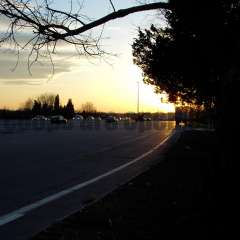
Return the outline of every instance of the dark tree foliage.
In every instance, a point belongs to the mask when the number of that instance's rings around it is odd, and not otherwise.
[[[229,83],[225,78],[226,74],[238,63],[239,50],[240,16],[240,0],[212,0],[204,4],[200,1],[182,0],[183,1],[172,0],[170,2],[171,10],[166,11],[165,14],[169,24],[167,28],[161,29],[151,26],[151,28],[143,31],[139,30],[138,38],[133,43],[133,49],[134,63],[138,65],[143,71],[145,82],[157,86],[157,90],[168,92],[170,101],[175,102],[179,96],[183,101],[190,102],[203,103],[207,106],[211,106],[223,96],[223,88]]]
[[[70,119],[71,118],[75,115],[75,113],[74,106],[72,102],[72,99],[69,99],[66,106],[64,108],[64,115],[65,117]]]
[[[42,114],[42,107],[41,103],[36,100],[34,100],[33,109],[32,107],[32,112],[34,115],[38,115]]]
[[[30,119],[34,116],[32,116],[32,111],[28,109],[26,111],[25,109],[19,110],[0,109],[0,119],[14,119],[18,120],[25,119]]]
[[[42,106],[42,115],[46,116],[50,116],[53,112],[53,106],[46,104],[48,103],[43,103]]]
[[[233,202],[235,189],[235,175],[233,170],[233,166],[236,161],[237,151],[237,132],[238,124],[235,124],[235,118],[234,113],[236,112],[239,92],[240,68],[240,0],[214,0],[203,2],[204,1],[181,0],[170,0],[171,11],[166,11],[165,15],[168,21],[169,25],[166,29],[159,29],[153,26],[149,29],[143,31],[139,30],[139,35],[133,45],[134,62],[143,70],[144,78],[145,82],[156,86],[162,91],[168,92],[171,101],[175,102],[179,95],[184,101],[191,102],[193,100],[208,107],[213,106],[218,147],[214,164],[208,167],[214,179],[212,186],[217,194],[215,195],[216,205],[216,209],[221,209],[223,218],[230,219],[235,207]],[[229,223],[229,232],[232,232],[232,227]],[[226,229],[227,225],[222,227]]]
[[[57,94],[54,101],[54,112],[55,114],[59,114],[60,112],[60,98],[58,94]]]

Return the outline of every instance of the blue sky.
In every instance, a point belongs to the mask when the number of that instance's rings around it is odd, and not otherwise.
[[[87,101],[92,101],[99,111],[108,111],[121,112],[136,111],[136,97],[137,81],[141,82],[140,87],[140,111],[162,111],[173,110],[172,106],[160,102],[161,96],[157,96],[153,91],[153,87],[144,85],[142,82],[141,70],[132,64],[132,55],[131,45],[134,39],[137,35],[137,30],[138,26],[147,27],[152,23],[159,25],[163,24],[158,11],[151,11],[149,12],[133,14],[125,18],[116,20],[108,23],[104,26],[104,32],[101,44],[102,48],[108,52],[115,53],[117,57],[107,55],[103,57],[94,59],[92,58],[87,59],[78,55],[71,46],[66,45],[57,49],[61,54],[55,58],[55,65],[56,71],[53,77],[51,75],[51,68],[48,63],[40,65],[36,65],[32,70],[32,76],[28,74],[26,62],[27,52],[22,53],[22,60],[15,71],[10,71],[16,60],[14,53],[4,52],[1,48],[0,61],[0,107],[5,107],[17,108],[29,97],[33,98],[39,94],[48,92],[60,94],[63,104],[68,98],[72,98],[76,108],[80,108],[81,104]],[[83,4],[82,14],[88,15],[91,19],[95,19],[111,12],[112,10],[108,0],[85,0]],[[117,9],[133,6],[136,1],[132,0],[112,0]],[[63,10],[69,9],[69,0],[57,0],[54,7]],[[100,30],[94,29],[91,34],[97,34]]]

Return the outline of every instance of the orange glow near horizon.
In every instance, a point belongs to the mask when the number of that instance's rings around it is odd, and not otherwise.
[[[139,93],[140,97],[139,102],[140,108],[140,112],[175,112],[175,108],[174,104],[166,103],[161,103],[161,98],[166,96],[154,93],[154,87],[143,83],[142,78],[141,70],[137,67],[130,63],[119,64],[113,67],[106,65],[97,65],[93,67],[90,63],[80,62],[72,71],[56,75],[51,81],[42,81],[42,84],[36,86],[32,85],[26,86],[11,85],[1,86],[1,97],[1,107],[16,109],[22,106],[25,101],[29,98],[34,98],[43,93],[52,93],[60,95],[61,103],[64,104],[67,102],[68,98],[72,98],[74,104],[76,109],[80,109],[81,105],[85,102],[90,101],[95,105],[98,111],[113,112],[117,112],[121,113],[126,112],[137,112],[137,84],[139,81]]]

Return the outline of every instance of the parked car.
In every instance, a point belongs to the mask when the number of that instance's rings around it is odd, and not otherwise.
[[[61,115],[55,115],[57,116],[52,116],[51,119],[51,123],[60,124],[62,123],[65,124],[67,123],[67,120]]]
[[[117,118],[112,116],[109,116],[105,118],[105,121],[108,123],[114,123],[118,122],[118,119]]]
[[[135,121],[137,121],[141,122],[146,120],[146,118],[142,115],[138,115],[135,119]]]
[[[36,115],[36,116],[32,118],[32,120],[37,121],[45,121],[49,120],[49,119],[42,115]]]
[[[92,121],[96,119],[92,116],[88,116],[87,119],[87,120]]]
[[[75,115],[73,118],[73,120],[84,120],[84,117],[81,115]]]
[[[97,121],[101,121],[103,119],[100,117],[96,117],[95,120]]]

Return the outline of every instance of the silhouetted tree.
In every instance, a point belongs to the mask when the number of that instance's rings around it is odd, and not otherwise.
[[[207,5],[188,0],[176,1],[178,0],[171,0],[170,5],[171,11],[166,11],[165,14],[169,24],[167,28],[157,28],[153,26],[149,29],[143,31],[139,29],[139,34],[133,45],[133,49],[134,63],[138,65],[143,71],[145,82],[156,86],[157,91],[166,91],[169,95],[169,100],[173,102],[177,101],[179,97],[184,101],[203,104],[207,107],[220,105],[217,109],[227,111],[227,107],[233,104],[228,101],[234,94],[229,93],[234,80],[233,77],[229,77],[229,73],[235,71],[235,80],[239,63],[238,58],[240,51],[239,41],[240,29],[240,0],[224,0],[220,1],[216,0],[209,1]],[[226,89],[230,89],[227,93]],[[225,108],[223,102],[225,102]]]
[[[34,100],[32,111],[34,115],[38,115],[42,114],[42,107],[41,103],[36,100]]]
[[[83,103],[81,107],[81,111],[85,113],[86,114],[91,114],[96,113],[96,108],[92,102],[85,102],[87,103]]]
[[[53,108],[50,104],[49,106],[46,102],[42,104],[42,115],[47,116],[49,116],[53,114]]]
[[[67,103],[67,105],[66,105],[64,110],[65,114],[64,114],[66,118],[70,118],[69,119],[73,117],[75,113],[74,106],[72,102],[72,99],[69,99]]]
[[[41,106],[46,105],[45,109],[46,108],[47,108],[52,111],[54,107],[55,98],[55,94],[49,93],[44,93],[37,97],[37,101],[41,103],[43,105]]]
[[[204,3],[200,1],[184,0],[170,0],[171,11],[166,11],[165,15],[169,25],[165,28],[158,28],[154,26],[146,30],[139,30],[139,34],[133,45],[134,63],[138,65],[143,71],[144,79],[145,82],[156,86],[158,91],[166,91],[170,97],[170,101],[176,102],[178,97],[187,102],[195,102],[210,107],[214,107],[216,111],[217,121],[217,131],[219,142],[219,154],[216,164],[219,168],[216,172],[217,185],[233,186],[231,180],[232,174],[231,169],[236,151],[236,143],[233,136],[236,135],[236,125],[232,123],[235,118],[234,114],[235,110],[236,112],[239,92],[238,84],[240,79],[240,63],[239,59],[240,53],[240,0],[212,0]],[[225,187],[223,195],[231,199],[228,195],[228,191]]]
[[[54,110],[55,96],[54,94],[44,93],[46,94],[42,94],[35,99],[33,103],[33,107],[32,112],[35,114],[40,114],[46,116],[51,115],[55,112],[52,111]]]
[[[58,94],[57,94],[54,101],[54,112],[55,114],[59,114],[60,112],[60,99]]]

